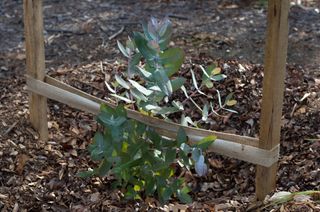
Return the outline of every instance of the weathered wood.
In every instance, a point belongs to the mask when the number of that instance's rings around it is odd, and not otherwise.
[[[24,0],[24,14],[25,36],[26,58],[26,62],[27,74],[39,80],[44,80],[45,76],[45,61],[44,48],[43,25],[42,4],[42,0]],[[39,133],[42,140],[48,140],[47,103],[47,98],[43,96],[33,93],[29,93],[29,106],[30,118],[31,122],[34,127]]]
[[[228,140],[237,143],[257,147],[259,143],[257,138],[250,137],[246,136],[241,136],[233,134],[226,133],[201,129],[194,128],[190,127],[184,127],[186,131],[195,136],[203,136],[203,137],[214,134],[219,138],[224,140]],[[171,131],[176,132],[181,125],[173,123],[170,123],[164,120],[142,114],[136,111],[128,109],[128,117],[135,119],[149,125],[154,126],[161,126],[165,129],[167,128],[173,130]],[[84,92],[57,80],[49,76],[46,76],[45,81],[49,84],[62,89],[81,96],[101,104],[102,102],[107,104],[110,106],[114,107],[115,105],[88,94]]]
[[[80,109],[95,114],[99,112],[100,103],[104,103],[114,107],[114,105],[109,103],[106,101],[99,99],[95,101],[83,96],[79,95],[82,91],[69,87],[68,90],[57,87],[32,78],[27,75],[27,88],[31,91],[66,104],[75,108]],[[251,146],[227,140],[218,139],[210,146],[209,151],[210,151],[252,163],[265,166],[269,166],[273,164],[278,160],[279,150],[279,146],[277,146],[271,150],[266,150]],[[161,135],[168,137],[175,138],[180,125],[172,123],[146,116],[140,116],[140,113],[133,111],[139,115],[128,112],[128,117],[135,119],[155,128]],[[216,134],[211,131],[207,131],[188,127],[183,127],[192,142],[197,142],[206,136]],[[154,121],[146,121],[146,119],[151,119]],[[159,124],[159,122],[165,122],[165,124]],[[70,91],[71,88],[76,90]],[[52,78],[48,81],[52,82]],[[57,81],[55,81],[56,85]]]
[[[280,143],[280,135],[281,119],[283,100],[284,86],[288,39],[288,22],[289,0],[269,0],[268,9],[268,15],[267,19],[268,23],[265,54],[265,69],[263,83],[263,89],[262,106],[260,126],[260,138],[259,147],[264,149],[269,150],[276,146]],[[277,162],[270,167],[258,166],[256,176],[256,195],[259,200],[263,200],[266,195],[275,188],[276,180]]]

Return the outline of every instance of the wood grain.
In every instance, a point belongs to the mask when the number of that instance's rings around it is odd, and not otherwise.
[[[42,4],[42,0],[24,0],[24,16],[25,36],[26,58],[26,69],[27,74],[39,80],[44,80],[45,76],[45,59],[44,48],[43,25]],[[43,96],[33,93],[29,93],[29,104],[30,120],[34,128],[38,131],[40,135],[40,139],[44,140],[48,140],[48,133],[47,110],[47,98]]]
[[[269,0],[268,5],[268,15],[267,19],[268,23],[265,53],[265,69],[263,83],[263,89],[262,106],[260,126],[260,138],[259,147],[268,150],[276,146],[280,143],[280,134],[282,110],[284,91],[284,86],[286,63],[288,39],[288,22],[289,0]],[[277,164],[273,164],[270,168],[258,166],[256,176],[256,193],[258,200],[263,200],[266,195],[275,188],[276,182],[276,178]]]

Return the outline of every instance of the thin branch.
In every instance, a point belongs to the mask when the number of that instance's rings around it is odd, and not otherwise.
[[[110,38],[107,39],[111,40],[118,36],[119,35],[124,31],[125,27],[123,26],[122,25],[121,29],[112,35],[108,37]]]

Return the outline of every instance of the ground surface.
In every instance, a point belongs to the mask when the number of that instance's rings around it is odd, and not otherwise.
[[[44,1],[47,73],[76,87],[102,98],[108,97],[104,82],[106,76],[125,69],[121,64],[123,59],[116,47],[116,39],[124,41],[131,30],[140,30],[139,23],[151,15],[158,17],[169,15],[174,25],[174,45],[184,48],[187,58],[181,74],[186,76],[190,67],[209,64],[216,61],[228,77],[225,83],[217,85],[219,89],[234,92],[238,104],[234,107],[240,114],[230,116],[226,119],[213,118],[215,123],[205,128],[246,135],[258,136],[260,108],[263,52],[265,29],[265,9],[259,6],[242,4],[236,1],[202,1],[196,5],[195,1],[78,1],[73,0],[65,1]],[[86,149],[96,129],[94,118],[90,115],[70,108],[54,101],[49,101],[50,112],[49,116],[50,142],[41,142],[28,120],[27,92],[25,88],[25,58],[23,42],[22,2],[18,1],[1,0],[0,5],[0,144],[0,209],[7,211],[42,211],[67,211],[71,209],[76,211],[125,210],[156,208],[157,203],[151,199],[141,202],[121,202],[119,192],[111,190],[107,179],[96,178],[84,180],[74,177],[78,171],[94,166],[89,160]],[[310,1],[302,6],[292,6],[290,12],[290,27],[285,99],[282,122],[283,126],[280,166],[278,173],[277,190],[289,191],[320,190],[320,122],[320,25],[319,2]],[[204,178],[195,177],[191,179],[195,203],[190,206],[193,210],[203,209],[209,211],[219,207],[234,211],[245,211],[249,206],[254,194],[254,165],[215,155],[210,156],[210,167],[212,174]],[[283,206],[290,211],[315,211],[315,202],[306,204],[294,203]],[[111,40],[107,39],[122,28],[126,29],[116,38]]]

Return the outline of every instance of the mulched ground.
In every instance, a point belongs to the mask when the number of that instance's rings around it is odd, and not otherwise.
[[[236,1],[205,1],[201,3],[174,1],[158,2],[141,1],[135,4],[129,1],[80,1],[44,1],[45,13],[47,71],[52,76],[102,99],[109,96],[104,84],[105,76],[124,70],[123,59],[116,47],[116,39],[125,40],[127,35],[134,29],[139,30],[139,22],[152,14],[160,17],[164,14],[171,15],[175,27],[174,44],[185,49],[187,57],[180,74],[188,77],[190,66],[197,70],[194,64],[204,65],[216,62],[228,77],[224,82],[216,85],[218,89],[234,93],[238,104],[233,108],[240,113],[231,115],[227,120],[212,116],[215,123],[205,128],[245,135],[258,136],[263,68],[260,64],[262,59],[265,10],[254,5],[244,6]],[[3,0],[0,4],[0,34],[1,38],[0,49],[0,159],[0,209],[4,211],[100,211],[165,210],[169,207],[185,209],[187,206],[177,205],[174,200],[170,205],[161,208],[155,200],[151,198],[141,202],[126,202],[121,199],[121,193],[111,190],[110,183],[106,178],[79,179],[75,177],[76,173],[94,165],[90,160],[86,149],[97,127],[92,115],[70,108],[62,104],[49,100],[49,123],[50,133],[48,142],[42,142],[28,120],[28,94],[25,88],[24,70],[25,57],[22,45],[23,37],[23,28],[21,16],[21,3]],[[289,61],[287,68],[285,97],[282,122],[280,167],[278,173],[277,190],[286,191],[320,190],[320,110],[320,75],[319,71],[320,39],[320,16],[315,9],[316,3],[308,5],[292,7],[290,16],[291,26],[290,30]],[[187,207],[194,211],[218,209],[232,211],[245,211],[253,201],[255,168],[252,164],[211,154],[210,159],[210,174],[205,177],[189,176],[195,202]],[[320,210],[315,202],[306,203],[294,202],[274,209],[292,211],[313,211]],[[108,37],[119,31],[123,25],[126,30],[116,38],[109,41]]]

